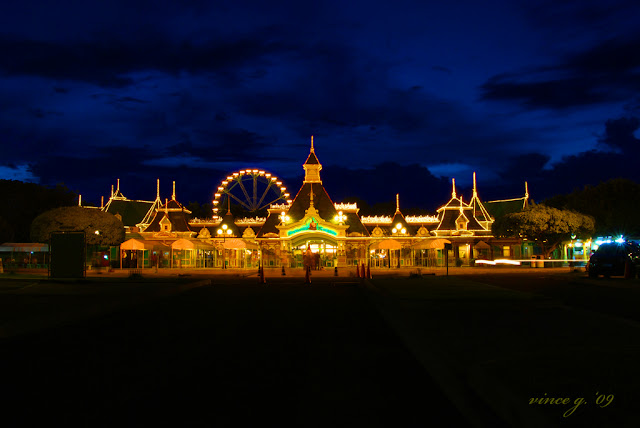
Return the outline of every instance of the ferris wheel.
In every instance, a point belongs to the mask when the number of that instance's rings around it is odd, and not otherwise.
[[[232,173],[223,180],[217,188],[213,202],[213,214],[217,215],[231,204],[236,204],[242,207],[242,210],[249,212],[257,212],[269,207],[271,204],[280,203],[291,204],[290,195],[280,179],[270,173],[263,170],[255,169],[246,169]]]

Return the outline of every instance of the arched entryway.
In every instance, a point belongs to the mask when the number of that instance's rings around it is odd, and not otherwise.
[[[290,266],[302,268],[309,266],[313,269],[318,269],[336,266],[338,254],[338,244],[336,240],[331,238],[325,234],[304,234],[293,239],[290,246],[292,261]]]

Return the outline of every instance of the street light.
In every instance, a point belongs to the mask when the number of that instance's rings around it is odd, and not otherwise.
[[[225,250],[224,244],[227,236],[231,236],[232,232],[228,227],[226,224],[223,224],[221,229],[217,229],[217,232],[218,236],[223,238],[223,269],[226,269]]]

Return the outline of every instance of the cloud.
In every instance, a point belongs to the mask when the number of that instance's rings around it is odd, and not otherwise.
[[[536,109],[542,108],[561,109],[583,107],[614,102],[627,101],[640,89],[640,57],[636,54],[640,49],[640,37],[630,40],[613,39],[605,41],[587,50],[565,57],[560,64],[493,76],[481,86],[481,99],[489,101],[509,101],[518,102],[529,108]]]
[[[237,38],[226,40],[209,40],[198,44],[188,41],[174,41],[164,34],[155,34],[154,37],[130,41],[126,41],[116,38],[68,43],[43,41],[4,35],[0,37],[0,56],[8,59],[0,64],[0,70],[10,76],[22,75],[39,76],[62,81],[66,80],[90,82],[102,87],[122,88],[134,84],[134,80],[126,74],[143,70],[155,70],[173,74],[185,71],[194,73],[211,72],[220,72],[222,77],[229,67],[235,67],[245,64],[261,64],[260,58],[271,53],[288,50],[286,46],[276,42],[270,42],[256,34],[249,38]]]

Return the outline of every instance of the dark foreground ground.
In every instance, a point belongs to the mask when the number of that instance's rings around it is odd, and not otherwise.
[[[9,422],[6,426],[27,425],[37,422],[55,425],[114,426],[147,426],[166,424],[175,426],[284,425],[307,426],[421,426],[447,424],[465,426],[466,422],[371,305],[361,290],[346,278],[337,284],[333,278],[317,279],[311,288],[294,279],[261,287],[254,279],[232,278],[165,297],[154,298],[128,306],[111,314],[4,340],[0,347],[0,364],[2,368],[2,420]],[[61,296],[45,295],[30,296],[55,306]]]
[[[302,273],[292,271],[285,277],[270,270],[266,285],[258,284],[256,273],[236,272],[216,273],[192,271],[146,273],[142,279],[128,279],[125,272],[94,275],[81,282],[58,282],[31,275],[0,276],[0,364],[2,368],[0,421],[7,426],[59,425],[70,426],[244,426],[248,425],[319,426],[638,427],[640,423],[637,403],[640,398],[640,281],[617,278],[592,280],[583,273],[564,269],[473,269],[453,269],[449,277],[439,270],[410,279],[410,271],[375,271],[373,280],[361,281],[348,272],[314,272],[312,285],[305,285]],[[567,400],[553,404],[530,403],[535,397]]]

